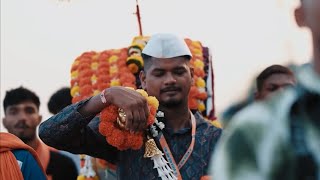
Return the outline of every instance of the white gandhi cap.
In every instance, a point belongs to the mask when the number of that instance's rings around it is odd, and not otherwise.
[[[183,39],[175,35],[171,34],[160,33],[154,35],[150,38],[142,52],[143,54],[151,56],[157,58],[171,58],[181,56],[189,56],[191,59],[192,55],[186,43]]]

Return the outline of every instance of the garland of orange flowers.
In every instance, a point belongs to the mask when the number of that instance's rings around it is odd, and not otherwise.
[[[135,134],[131,133],[127,130],[120,128],[117,123],[118,111],[118,107],[114,105],[108,105],[100,114],[100,119],[101,121],[99,125],[99,132],[106,137],[106,141],[111,145],[115,147],[120,150],[132,149],[137,150],[141,148],[143,144],[144,132],[140,132]],[[158,100],[154,96],[149,96],[143,89],[138,89],[137,92],[138,92],[147,99],[149,110],[149,114],[147,123],[146,128],[150,125],[154,123],[156,115],[156,112],[158,108],[159,104]]]

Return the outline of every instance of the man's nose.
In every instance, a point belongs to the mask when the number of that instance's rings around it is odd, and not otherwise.
[[[165,84],[172,84],[176,83],[176,80],[174,76],[170,73],[169,73],[166,75]]]
[[[18,117],[19,121],[25,121],[27,118],[27,114],[23,111],[19,111],[18,115],[17,113],[17,119]]]

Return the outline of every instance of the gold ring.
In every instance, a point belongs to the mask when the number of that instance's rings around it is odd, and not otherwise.
[[[125,128],[126,124],[126,115],[123,109],[119,108],[118,111],[118,113],[117,122],[120,127],[121,128]]]
[[[125,123],[121,122],[120,118],[117,118],[117,124],[118,124],[120,128],[125,129]]]

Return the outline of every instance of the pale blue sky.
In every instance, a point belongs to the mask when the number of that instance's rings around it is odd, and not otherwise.
[[[291,61],[299,64],[307,61],[310,54],[310,38],[307,31],[298,29],[293,21],[292,12],[295,2],[291,0],[245,0],[239,1],[229,0],[139,0],[140,5],[144,35],[149,35],[159,32],[170,32],[199,41],[210,48],[213,56],[215,76],[215,103],[218,113],[243,95],[249,83],[258,71],[274,63],[285,64]],[[2,102],[5,91],[22,85],[35,91],[41,98],[41,113],[46,120],[50,115],[46,106],[50,95],[60,87],[69,85],[69,73],[71,64],[75,58],[85,51],[100,51],[113,48],[120,48],[130,45],[132,38],[138,34],[137,19],[133,14],[135,10],[135,0],[71,0],[67,1],[55,0],[1,0],[1,120],[3,116]]]

